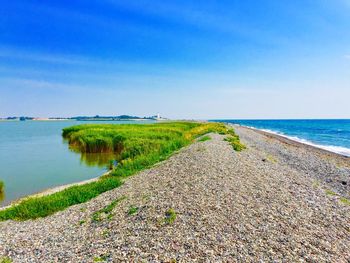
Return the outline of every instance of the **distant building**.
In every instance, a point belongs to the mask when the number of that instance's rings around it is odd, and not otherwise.
[[[166,120],[168,119],[163,117],[159,114],[161,113],[157,113],[157,115],[152,116],[152,119],[156,120],[160,120],[158,121],[162,120]]]

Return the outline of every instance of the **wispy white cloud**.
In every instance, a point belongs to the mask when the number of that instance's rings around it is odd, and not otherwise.
[[[81,57],[73,55],[51,54],[39,52],[28,51],[12,48],[4,47],[0,47],[0,58],[14,59],[19,60],[27,60],[31,61],[51,63],[60,64],[81,64],[85,65],[94,62],[90,59],[85,57]]]
[[[239,19],[239,15],[233,10],[224,10],[220,7],[220,11],[212,4],[202,2],[200,5],[192,5],[187,2],[182,2],[181,4],[177,4],[168,2],[161,2],[135,1],[103,0],[115,8],[127,10],[131,12],[142,14],[148,16],[160,18],[171,22],[182,23],[206,30],[210,30],[235,36],[239,36],[259,42],[268,43],[279,43],[291,41],[291,39],[287,39],[272,33],[268,30],[266,30],[244,23]]]
[[[28,89],[35,89],[56,90],[70,90],[80,88],[81,90],[82,86],[79,86],[61,83],[54,82],[50,81],[34,79],[24,78],[15,78],[7,77],[9,78],[4,77],[6,78],[0,78],[0,83],[5,87],[7,87],[13,89],[21,88]]]
[[[160,62],[124,59],[83,56],[71,54],[48,53],[36,50],[31,51],[14,47],[0,46],[0,75],[9,77],[13,76],[22,77],[27,76],[32,77],[55,78],[62,78],[66,79],[73,78],[80,78],[84,83],[85,78],[90,80],[94,79],[98,79],[105,82],[123,79],[126,82],[131,79],[141,79],[162,81],[168,84],[176,79],[187,80],[191,79],[197,81],[205,76],[211,76],[216,80],[221,77],[226,76],[227,72],[223,69],[215,69],[191,68],[179,66],[165,65]],[[54,72],[51,67],[42,64],[55,65],[61,65]],[[7,60],[19,62],[15,66],[8,62]],[[72,66],[67,70],[66,66]]]
[[[49,64],[70,65],[75,66],[90,67],[94,68],[93,74],[99,70],[94,70],[98,67],[98,69],[110,69],[106,72],[108,72],[119,69],[123,69],[124,72],[130,70],[137,71],[152,66],[153,69],[162,68],[166,68],[159,63],[152,62],[148,62],[137,60],[129,60],[125,59],[123,60],[116,58],[109,58],[88,56],[84,56],[72,54],[49,53],[36,50],[31,50],[31,51],[14,47],[0,46],[0,58],[24,62],[26,61],[31,62],[40,62]],[[7,65],[6,61],[0,61],[0,67],[3,65]],[[8,71],[12,67],[7,67]]]

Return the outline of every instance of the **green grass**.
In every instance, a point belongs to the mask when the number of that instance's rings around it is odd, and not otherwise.
[[[225,138],[225,141],[228,141],[230,143],[234,150],[239,152],[247,148],[246,147],[246,146],[240,142],[240,139],[238,135],[236,135],[233,129],[230,129],[227,134],[229,134],[230,135]]]
[[[342,197],[341,196],[340,201],[341,203],[345,205],[350,205],[350,200],[346,198]]]
[[[0,263],[12,263],[12,260],[10,258],[6,257],[0,257]]]
[[[164,223],[167,225],[173,224],[176,219],[177,215],[174,209],[171,208],[167,210],[165,214]]]
[[[320,187],[320,181],[316,180],[315,180],[312,185],[314,187],[312,188],[316,188]]]
[[[333,191],[326,189],[328,190],[325,190],[326,195],[329,196],[337,196],[341,198],[338,199],[340,203],[346,205],[350,205],[350,200],[344,197],[339,196],[338,194]]]
[[[212,139],[211,138],[210,136],[204,136],[202,137],[197,141],[202,142],[204,142]]]
[[[334,192],[335,191],[329,190],[325,190],[326,195],[331,196],[335,196],[338,194]]]
[[[267,155],[266,159],[272,163],[277,163],[277,161],[274,156],[269,154],[270,155]]]
[[[239,152],[247,148],[246,147],[246,146],[240,142],[239,138],[238,138],[235,136],[230,136],[224,139],[229,142],[233,148],[234,150]]]
[[[6,220],[10,219],[21,220],[34,219],[40,217],[44,217],[53,213],[64,209],[72,205],[85,202],[97,196],[102,193],[115,188],[122,184],[121,179],[117,177],[111,177],[102,179],[95,182],[77,186],[73,186],[62,191],[49,195],[41,197],[35,197],[26,199],[19,204],[4,210],[0,211],[0,220]]]
[[[93,262],[102,262],[107,261],[107,260],[109,257],[109,255],[100,255],[102,256],[95,257],[93,258]]]
[[[93,213],[92,217],[92,221],[97,222],[101,221],[103,220],[103,216],[109,218],[111,218],[112,214],[111,214],[113,210],[116,206],[118,204],[123,200],[126,199],[126,196],[121,197],[113,201],[109,204],[103,208],[99,210],[94,213]]]
[[[22,220],[33,219],[47,216],[75,204],[83,203],[88,201],[102,193],[120,186],[125,177],[132,175],[144,169],[149,168],[161,161],[166,159],[179,149],[193,142],[199,137],[212,132],[229,135],[228,140],[236,151],[244,148],[234,130],[228,128],[224,124],[218,123],[180,122],[169,122],[167,123],[145,124],[125,124],[121,125],[109,124],[91,124],[75,126],[63,129],[62,135],[68,142],[70,149],[79,152],[83,155],[93,153],[103,153],[114,157],[118,162],[118,166],[113,169],[109,175],[101,178],[95,182],[77,186],[73,186],[62,191],[46,196],[29,198],[10,208],[0,211],[0,221],[9,219]]]
[[[138,207],[134,206],[130,206],[128,211],[128,215],[133,215],[137,213],[139,209]]]
[[[105,230],[101,233],[102,236],[106,238],[106,237],[110,236],[110,231],[107,229]]]

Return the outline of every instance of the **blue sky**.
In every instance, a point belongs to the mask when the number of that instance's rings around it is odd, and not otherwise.
[[[350,118],[350,15],[350,0],[282,0],[240,1],[236,0],[208,1],[126,1],[116,0],[64,1],[15,0],[2,2],[0,10],[0,117],[20,115],[40,116],[107,115],[131,114],[136,115],[152,115],[159,112],[168,118]]]

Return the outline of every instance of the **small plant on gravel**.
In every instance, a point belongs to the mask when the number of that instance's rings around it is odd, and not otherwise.
[[[110,213],[107,215],[107,219],[110,220],[113,218],[114,214],[112,213]]]
[[[235,134],[233,130],[230,130],[229,133],[230,135],[225,138],[224,140],[229,142],[233,148],[234,150],[239,152],[247,148],[246,147],[246,146],[240,142],[239,136]]]
[[[326,195],[330,196],[334,196],[338,195],[334,192],[335,191],[327,190],[325,191]]]
[[[109,257],[109,255],[102,255],[100,256],[94,257],[93,262],[100,262],[107,261]]]
[[[12,263],[12,260],[8,257],[0,257],[0,263]]]
[[[82,225],[86,223],[86,221],[84,220],[80,220],[79,223],[79,225]]]
[[[270,155],[267,155],[266,159],[272,163],[277,163],[277,161],[273,155],[269,154]]]
[[[312,188],[318,188],[320,186],[320,182],[317,180],[314,181],[312,186],[314,187]]]
[[[117,204],[121,202],[122,200],[126,199],[126,196],[124,196],[122,197],[117,199],[113,201],[108,205],[101,209],[93,213],[92,217],[92,221],[95,222],[97,222],[101,221],[106,217],[110,219],[111,219],[112,215],[111,213]]]
[[[128,215],[133,215],[138,212],[139,208],[135,206],[130,206],[128,211]]]
[[[108,237],[110,234],[109,230],[104,230],[102,233],[103,238],[104,237]]]
[[[346,198],[342,197],[341,196],[340,201],[341,203],[346,205],[350,205],[350,200]]]
[[[143,194],[142,199],[145,201],[149,201],[151,198],[151,194]]]
[[[98,212],[94,212],[96,213],[93,213],[92,217],[92,221],[95,222],[99,222],[103,220],[103,218],[102,218],[100,213]]]
[[[212,139],[211,138],[210,136],[204,136],[202,137],[197,141],[200,142],[204,142]]]
[[[177,215],[175,210],[173,208],[169,208],[171,209],[168,209],[165,213],[164,223],[167,225],[173,224],[176,219]]]
[[[206,148],[203,146],[199,147],[197,149],[198,152],[202,152],[206,151]]]

